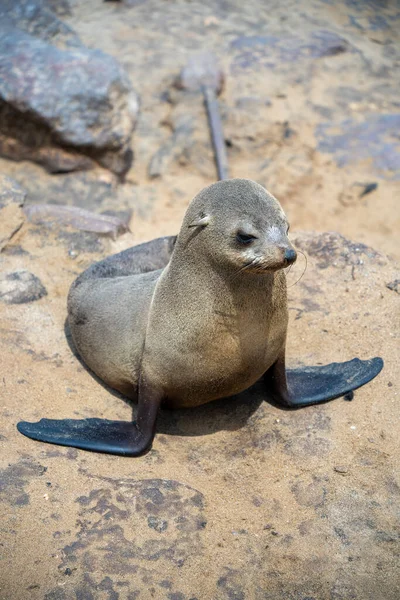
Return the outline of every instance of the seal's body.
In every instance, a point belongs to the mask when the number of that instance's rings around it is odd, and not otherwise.
[[[276,361],[285,343],[287,323],[286,289],[284,272],[268,273],[264,277],[248,274],[245,281],[242,277],[225,278],[205,265],[181,287],[172,260],[171,265],[162,273],[156,288],[150,314],[142,367],[151,371],[152,375],[165,390],[168,403],[176,407],[193,406],[241,392],[256,382]],[[166,299],[173,308],[166,317],[165,308]]]
[[[150,307],[157,281],[161,271],[108,279],[103,278],[84,281],[71,289],[68,300],[69,325],[76,348],[87,365],[107,384],[132,398],[136,397]]]
[[[284,267],[296,261],[296,253],[288,238],[288,222],[279,202],[257,183],[235,178],[213,184],[198,194],[188,208],[178,237],[162,238],[124,251],[90,267],[72,285],[68,300],[69,325],[77,349],[86,364],[107,384],[139,402],[137,422],[129,423],[96,419],[55,421],[44,419],[35,424],[20,422],[17,428],[27,436],[54,443],[117,454],[138,455],[149,447],[154,436],[157,413],[161,404],[173,407],[191,407],[241,392],[263,377],[267,388],[276,401],[288,406],[298,406],[322,402],[345,394],[369,381],[382,369],[381,358],[287,371],[285,364],[285,351],[288,316]]]
[[[287,323],[286,285],[283,267],[294,260],[295,254],[287,237],[287,221],[279,203],[259,185],[245,180],[232,180],[206,189],[194,200],[187,213],[169,262],[163,270],[108,279],[93,277],[77,281],[70,291],[68,306],[71,333],[80,354],[90,368],[109,385],[132,397],[136,397],[140,373],[145,372],[163,391],[166,403],[175,407],[193,406],[245,390],[259,379],[277,359],[285,343]],[[263,260],[254,272],[249,265],[256,257]],[[238,232],[251,237],[244,242],[237,238]],[[291,251],[291,260],[285,259],[285,251]],[[223,199],[218,192],[221,188],[226,191]]]

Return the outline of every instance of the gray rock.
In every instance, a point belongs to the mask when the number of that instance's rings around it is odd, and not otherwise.
[[[317,236],[307,233],[296,240],[300,249],[304,250],[317,261],[316,266],[322,270],[331,266],[342,269],[347,266],[356,267],[361,267],[366,264],[382,266],[386,264],[386,258],[365,244],[352,242],[340,234],[333,232],[325,232]]]
[[[396,279],[386,284],[386,287],[391,290],[394,291],[399,294],[400,292],[400,279]]]
[[[363,121],[352,117],[338,123],[330,121],[319,124],[315,130],[319,150],[332,156],[339,167],[343,167],[360,161],[371,160],[371,171],[390,180],[400,180],[400,146],[398,133],[400,126],[400,114],[393,113],[379,114],[366,114]]]
[[[2,0],[0,4],[0,21],[3,25],[7,23],[12,26],[17,28],[43,40],[51,43],[60,47],[73,46],[81,46],[81,41],[73,29],[61,21],[56,15],[64,16],[70,13],[70,8],[67,0]]]
[[[33,204],[25,207],[25,214],[30,222],[51,226],[56,223],[62,226],[69,226],[75,229],[82,231],[92,232],[111,237],[115,240],[120,235],[129,230],[129,225],[127,221],[123,221],[119,217],[111,215],[100,215],[78,207],[64,206],[48,204]]]
[[[26,193],[22,187],[16,182],[12,179],[4,175],[0,175],[0,209],[12,203],[14,203],[19,206],[23,206],[26,198]]]
[[[132,155],[130,143],[138,111],[138,99],[131,87],[128,77],[115,59],[100,51],[88,49],[79,42],[79,38],[39,1],[17,0],[8,12],[3,9],[9,5],[7,0],[0,10],[0,155],[13,160],[31,160],[42,165],[51,173],[93,168],[97,163],[121,176],[131,167]]]
[[[0,274],[0,300],[9,304],[19,304],[26,303],[38,300],[47,294],[47,291],[38,277],[26,270],[17,270],[12,272],[8,272]]]

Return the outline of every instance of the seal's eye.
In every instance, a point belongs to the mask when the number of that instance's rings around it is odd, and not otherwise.
[[[239,231],[238,231],[236,235],[236,241],[242,245],[250,245],[256,238],[257,240],[256,236]]]

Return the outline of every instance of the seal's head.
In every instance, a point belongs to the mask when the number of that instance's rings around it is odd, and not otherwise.
[[[197,247],[201,243],[201,252],[207,255],[211,261],[225,268],[231,268],[249,273],[264,273],[282,269],[295,262],[297,255],[288,238],[289,225],[285,214],[279,202],[260,185],[250,180],[242,179],[232,179],[218,182],[204,189],[194,198],[187,211],[178,239],[180,243],[187,247]]]

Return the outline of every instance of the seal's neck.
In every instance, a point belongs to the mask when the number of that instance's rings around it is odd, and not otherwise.
[[[195,304],[208,300],[212,301],[214,308],[221,302],[224,306],[228,303],[241,304],[249,300],[253,303],[257,301],[257,295],[265,301],[265,297],[272,293],[276,274],[272,272],[261,274],[250,273],[243,269],[235,269],[217,260],[212,256],[206,256],[198,250],[195,244],[189,245],[184,248],[177,246],[174,251],[169,264],[163,275],[163,280],[167,285],[168,293],[175,296],[178,303],[182,298],[185,304],[189,301]]]

